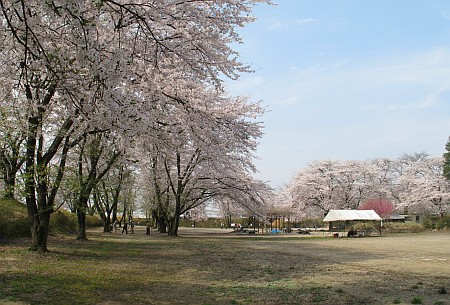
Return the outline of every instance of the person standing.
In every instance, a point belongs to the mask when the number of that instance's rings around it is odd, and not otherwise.
[[[134,223],[131,219],[130,224],[130,234],[134,234]]]
[[[122,231],[122,235],[125,231],[126,234],[128,234],[128,224],[129,223],[125,222],[124,223]]]
[[[146,225],[146,235],[150,235],[151,228],[151,224],[149,220]]]

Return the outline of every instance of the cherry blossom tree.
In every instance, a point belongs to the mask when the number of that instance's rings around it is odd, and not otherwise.
[[[336,188],[335,181],[331,177],[330,173],[331,173],[335,162],[329,161],[324,161],[322,162],[313,162],[308,165],[302,170],[295,175],[292,181],[288,186],[288,189],[292,196],[294,203],[294,208],[301,210],[308,206],[313,206],[319,209],[325,213],[330,210],[333,206],[334,189]]]
[[[304,170],[298,172],[288,187],[293,199],[294,205],[296,209],[303,210],[308,207],[313,207],[326,213],[331,209],[353,209],[357,208],[365,197],[371,190],[366,182],[370,174],[366,166],[363,162],[353,161],[319,161],[310,163]]]
[[[387,158],[377,158],[375,159],[366,161],[364,164],[366,168],[366,176],[365,180],[367,185],[368,190],[368,194],[366,194],[365,199],[384,199],[389,201],[388,198],[393,200],[393,196],[397,191],[395,180],[395,175],[393,174],[395,166],[395,160]]]
[[[27,208],[32,221],[31,227],[33,238],[31,250],[47,252],[48,222],[53,209],[54,200],[63,176],[67,154],[83,138],[79,136],[85,132],[120,131],[125,141],[156,126],[168,97],[174,101],[187,100],[195,88],[190,86],[192,80],[221,89],[220,77],[238,78],[239,73],[248,71],[248,67],[237,61],[238,54],[230,47],[233,42],[241,42],[235,30],[251,20],[249,14],[253,5],[260,0],[236,1],[232,0],[218,1],[115,1],[109,0],[91,1],[54,0],[50,1],[1,0],[0,30],[1,36],[2,90],[15,93],[24,103],[26,133],[25,184]],[[49,167],[57,158],[60,164],[53,179],[49,179]],[[49,180],[55,181],[52,185],[47,184]]]
[[[76,209],[79,227],[77,239],[86,240],[86,213],[91,195],[93,191],[102,179],[123,154],[123,150],[119,148],[116,148],[112,137],[104,138],[108,135],[105,133],[100,133],[88,138],[85,137],[79,144],[79,152],[77,176],[78,184],[78,191],[76,205]]]
[[[131,165],[122,159],[113,165],[112,169],[108,171],[104,177],[97,184],[93,192],[92,200],[94,201],[94,206],[101,218],[104,226],[104,232],[111,232],[111,225],[117,220],[121,224],[125,220],[129,206],[129,202],[134,199],[127,195],[132,194],[132,191],[135,187],[135,171]],[[119,209],[122,209],[123,213],[121,218],[119,220],[118,213]]]
[[[224,97],[223,95],[212,92],[200,98],[193,95],[192,99],[178,101],[183,107],[165,109],[174,116],[167,116],[168,120],[174,117],[179,118],[185,116],[196,117],[195,124],[170,120],[166,122],[159,122],[163,133],[159,139],[166,139],[159,144],[148,145],[144,142],[145,151],[150,161],[148,165],[154,191],[159,210],[168,226],[168,235],[176,236],[181,215],[195,208],[204,204],[213,198],[216,202],[220,202],[222,198],[227,198],[250,210],[254,209],[263,202],[260,193],[268,189],[267,185],[251,178],[251,174],[256,170],[252,162],[257,138],[261,137],[261,125],[246,118],[258,117],[263,112],[258,104],[248,103],[245,99]],[[205,98],[209,98],[208,104],[205,104]],[[197,95],[202,92],[199,87]]]
[[[412,179],[407,183],[413,185],[413,189],[409,194],[408,200],[410,204],[409,208],[413,207],[427,213],[434,213],[441,216],[445,214],[450,204],[450,184],[443,174],[444,159],[441,157],[436,157],[432,158],[428,156],[420,160],[415,169],[415,174],[411,173],[406,174],[407,178]]]
[[[302,213],[312,213],[309,209],[313,207],[325,213],[330,209],[354,209],[360,207],[362,202],[368,201],[381,202],[391,202],[397,211],[414,210],[418,212],[444,214],[448,209],[450,192],[449,183],[443,174],[444,158],[430,157],[422,152],[414,154],[405,154],[395,160],[386,158],[370,160],[364,162],[346,161],[317,161],[310,164],[304,169],[298,172],[286,189],[290,195],[293,208]]]

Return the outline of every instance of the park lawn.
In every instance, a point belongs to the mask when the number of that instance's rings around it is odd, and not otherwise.
[[[184,234],[181,228],[179,238],[172,238],[154,233],[151,237],[144,235],[143,228],[137,227],[135,235],[105,234],[95,230],[88,233],[89,241],[76,241],[74,236],[52,236],[49,243],[50,253],[43,255],[28,251],[29,239],[17,239],[0,246],[0,304],[222,304],[442,304],[450,304],[450,233],[436,233],[408,234],[368,238],[344,238],[334,239],[327,237],[307,238],[296,236],[238,236],[231,234]]]

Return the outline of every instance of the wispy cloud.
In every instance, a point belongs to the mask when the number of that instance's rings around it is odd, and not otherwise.
[[[417,102],[416,108],[421,109],[432,107],[439,103],[441,100],[441,96],[446,93],[450,91],[450,78],[448,81],[441,84],[436,90],[431,92],[426,96],[424,100],[418,103]]]
[[[315,24],[319,23],[319,20],[315,18],[306,18],[304,19],[298,19],[292,22],[291,25],[302,25]]]
[[[383,109],[391,111],[396,111],[404,109],[421,109],[430,108],[440,104],[443,99],[443,95],[450,92],[450,49],[439,48],[425,52],[400,58],[381,59],[370,62],[357,61],[349,59],[329,63],[321,66],[312,67],[305,71],[291,69],[293,79],[287,80],[290,84],[308,84],[304,86],[292,87],[292,94],[301,98],[304,103],[315,103],[319,101],[329,100],[335,103],[342,103],[356,105],[367,110],[374,109]]]
[[[320,20],[315,18],[304,18],[302,19],[286,20],[282,20],[276,19],[272,20],[270,24],[268,25],[268,29],[271,31],[284,30],[289,30],[293,28],[303,28],[307,26],[320,23]]]
[[[301,99],[297,96],[293,95],[295,96],[290,96],[286,98],[275,101],[278,105],[284,106],[288,106],[297,105],[300,101]]]
[[[241,95],[248,95],[250,91],[251,92],[263,85],[264,81],[263,77],[259,76],[251,75],[247,75],[246,77],[242,77],[237,81],[228,81],[227,85],[231,90],[232,88],[232,94]]]

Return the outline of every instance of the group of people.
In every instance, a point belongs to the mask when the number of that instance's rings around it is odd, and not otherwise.
[[[134,234],[134,229],[135,225],[133,221],[131,220],[128,222],[124,222],[124,224],[122,228],[122,234],[128,234],[128,229],[130,230],[130,234]],[[151,231],[152,227],[150,222],[147,222],[146,229],[146,235],[151,235]],[[118,220],[115,220],[113,224],[113,233],[115,234],[119,225],[120,224]]]
[[[133,221],[131,220],[128,222],[124,222],[122,229],[122,234],[128,234],[128,228],[130,228],[130,234],[134,234],[134,226],[135,226]],[[118,220],[115,220],[113,224],[113,233],[115,234],[119,225],[120,224]]]

